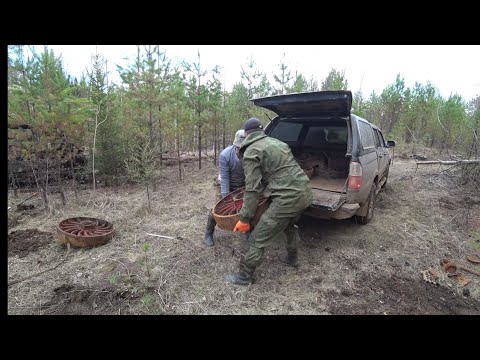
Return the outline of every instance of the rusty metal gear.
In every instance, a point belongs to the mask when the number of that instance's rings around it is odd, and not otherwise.
[[[87,217],[77,217],[73,218],[69,218],[61,221],[57,227],[58,240],[64,244],[70,243],[71,246],[76,247],[93,247],[102,245],[108,242],[115,234],[115,229],[113,228],[113,224],[103,220]]]
[[[233,191],[219,201],[212,210],[212,214],[218,226],[225,230],[233,230],[240,217],[239,213],[243,205],[243,198],[245,191],[245,187],[242,187]],[[253,220],[251,221],[251,225],[255,226],[264,212],[265,212],[269,205],[268,198],[261,195],[259,198],[256,213]]]

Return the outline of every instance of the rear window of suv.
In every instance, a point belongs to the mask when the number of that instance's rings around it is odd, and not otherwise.
[[[315,147],[316,145],[331,144],[340,144],[345,145],[347,142],[347,127],[315,126],[310,126],[302,145],[306,146]]]
[[[277,123],[270,133],[269,136],[276,138],[290,145],[295,145],[300,143],[304,146],[313,148],[320,147],[331,144],[342,145],[346,145],[348,136],[347,130],[346,126],[336,126],[317,124],[314,123],[306,124],[298,122],[282,121]]]
[[[303,127],[302,123],[283,121],[280,122],[274,127],[269,135],[270,136],[289,144],[298,142],[299,135]]]

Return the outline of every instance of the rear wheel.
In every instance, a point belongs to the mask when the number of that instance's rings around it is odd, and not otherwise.
[[[382,186],[382,188],[385,188],[387,184],[388,180],[389,172],[389,167],[388,167],[384,177],[385,177],[385,181]]]
[[[375,192],[376,188],[375,182],[372,186],[370,193],[367,200],[367,214],[364,216],[356,215],[355,218],[357,222],[363,225],[364,225],[370,222],[373,217],[375,201],[376,196]]]

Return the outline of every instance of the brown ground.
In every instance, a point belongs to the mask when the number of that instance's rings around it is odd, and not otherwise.
[[[44,211],[39,197],[24,202],[36,208],[17,211],[15,205],[30,194],[9,195],[8,282],[28,278],[8,287],[8,314],[476,314],[480,314],[480,276],[463,272],[472,282],[464,287],[442,272],[439,262],[443,258],[449,258],[464,266],[480,271],[480,267],[464,260],[467,255],[480,253],[480,195],[472,189],[459,186],[456,173],[440,172],[436,166],[427,165],[415,172],[415,161],[397,157],[391,169],[388,187],[379,194],[374,218],[370,224],[362,226],[348,220],[326,221],[303,218],[299,223],[302,239],[299,250],[300,267],[295,269],[282,265],[276,258],[284,252],[284,244],[276,243],[267,250],[265,262],[256,270],[256,282],[247,288],[224,283],[223,275],[237,270],[239,260],[246,249],[244,235],[217,229],[215,248],[205,248],[202,243],[207,211],[213,197],[211,184],[216,171],[212,164],[203,162],[204,168],[199,171],[195,163],[188,164],[185,169],[188,179],[184,184],[178,183],[175,166],[165,169],[157,190],[153,195],[152,211],[148,212],[145,189],[138,187],[100,188],[95,195],[91,190],[81,192],[77,200],[71,192],[67,193],[67,206],[63,208],[58,194],[51,194],[52,210]],[[112,222],[118,233],[108,244],[92,249],[71,249],[67,257],[67,248],[56,239],[56,226],[61,220],[77,216],[95,217]],[[424,282],[420,272],[430,268],[439,274],[438,285]],[[153,237],[145,233],[170,236],[176,239]],[[57,268],[35,275],[61,263]]]

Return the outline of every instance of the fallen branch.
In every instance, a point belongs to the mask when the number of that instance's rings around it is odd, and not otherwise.
[[[148,235],[158,237],[170,239],[174,240],[175,238],[173,237],[161,235],[156,234],[146,233],[146,235]]]
[[[439,160],[435,161],[417,161],[416,163],[417,165],[436,164],[448,165],[465,164],[471,164],[480,163],[480,159],[475,159],[477,160],[464,160],[444,161]]]
[[[443,161],[439,160],[435,161],[416,161],[416,168],[415,173],[416,173],[418,169],[418,165],[441,164],[439,165],[452,165],[451,167],[444,171],[448,171],[453,168],[459,165],[466,164],[480,164],[480,159],[475,159],[477,160],[465,160],[447,161]]]
[[[70,248],[70,243],[67,243],[67,249],[68,247],[67,253],[64,258],[63,260],[53,267],[34,274],[28,276],[20,279],[14,280],[8,283],[8,287],[12,285],[17,283],[22,282],[31,278],[35,277],[44,273],[55,269],[63,263],[64,263],[68,256],[70,252],[71,246]]]

